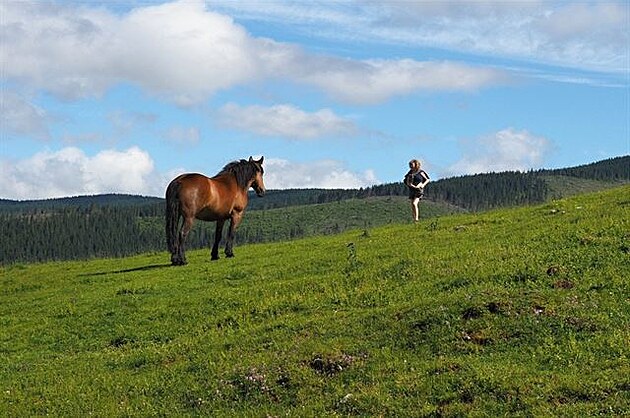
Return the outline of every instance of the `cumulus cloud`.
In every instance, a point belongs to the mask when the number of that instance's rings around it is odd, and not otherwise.
[[[43,151],[20,161],[0,160],[0,169],[4,176],[0,184],[0,198],[20,200],[27,199],[42,199],[81,195],[89,195],[107,193],[124,193],[145,195],[162,196],[169,181],[177,175],[188,170],[181,168],[173,169],[161,174],[155,170],[153,160],[147,152],[137,147],[133,147],[121,151],[112,149],[104,150],[92,156],[75,147],[67,147],[56,151]],[[356,172],[346,167],[342,162],[335,160],[322,160],[305,163],[292,162],[284,159],[265,158],[265,185],[269,189],[306,188],[360,188],[380,183],[372,169]]]
[[[15,162],[6,160],[0,161],[3,177],[0,187],[0,197],[11,199],[37,199],[89,194],[112,193],[122,193],[156,195],[162,194],[166,179],[154,173],[154,164],[149,154],[136,146],[123,151],[111,150],[104,150],[93,156],[89,156],[76,147],[67,147],[55,152],[47,151],[38,153],[29,158]]]
[[[342,162],[335,160],[322,160],[305,163],[297,163],[281,159],[265,158],[265,185],[269,189],[312,188],[323,188],[327,189],[340,188],[357,188],[370,186],[379,183],[373,170],[366,170],[362,172],[355,172],[345,167]]]
[[[0,55],[8,79],[46,90],[64,98],[75,99],[102,95],[108,89],[117,84],[126,82],[141,86],[146,91],[181,105],[197,104],[218,91],[260,80],[282,79],[317,87],[338,99],[362,104],[379,102],[396,95],[411,93],[418,90],[468,90],[502,82],[503,76],[500,71],[446,62],[390,61],[354,60],[311,54],[295,45],[252,36],[228,16],[208,10],[202,0],[181,0],[176,2],[140,7],[124,14],[114,14],[102,8],[91,8],[83,4],[59,5],[37,2],[3,2],[0,6],[4,21],[3,44]]]
[[[3,2],[5,44],[2,59],[5,64],[7,77],[23,81],[68,98],[77,98],[99,95],[114,84],[125,81],[137,84],[149,91],[184,105],[199,101],[217,90],[251,79],[257,69],[256,54],[251,52],[257,42],[228,17],[206,11],[203,2],[191,0],[138,8],[120,17],[104,10],[74,5],[66,6],[35,2]]]
[[[358,129],[352,120],[338,116],[331,109],[323,109],[313,112],[306,112],[294,106],[285,104],[267,107],[254,105],[244,107],[231,103],[222,107],[217,113],[217,122],[224,127],[247,131],[258,135],[280,137],[291,139],[310,139],[324,137],[350,136],[355,135]]]
[[[525,130],[519,131],[512,128],[507,128],[494,134],[467,141],[462,141],[463,157],[449,168],[449,174],[456,175],[508,171],[524,171],[534,168],[539,168],[543,163],[547,153],[551,147],[551,143],[547,138],[534,135]]]

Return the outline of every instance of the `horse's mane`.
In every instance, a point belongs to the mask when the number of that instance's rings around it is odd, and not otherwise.
[[[244,159],[239,160],[241,161],[233,161],[225,165],[221,171],[214,177],[217,177],[226,174],[231,174],[235,176],[237,183],[239,187],[243,188],[247,187],[247,183],[255,176],[259,168],[254,163]]]

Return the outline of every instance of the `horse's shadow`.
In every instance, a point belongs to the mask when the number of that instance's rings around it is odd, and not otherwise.
[[[166,264],[159,264],[143,266],[132,268],[124,269],[109,271],[96,272],[92,273],[87,273],[79,274],[79,276],[100,276],[114,274],[121,274],[142,271],[146,271],[165,268],[171,267],[173,265],[170,263]]]

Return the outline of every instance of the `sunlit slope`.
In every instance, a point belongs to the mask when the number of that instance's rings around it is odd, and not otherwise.
[[[8,416],[51,415],[55,416],[186,415],[229,416],[368,416],[469,415],[550,416],[620,415],[630,412],[630,300],[630,186],[584,195],[539,206],[430,219],[417,223],[357,230],[343,234],[281,243],[237,247],[236,258],[210,262],[208,249],[190,252],[188,267],[169,267],[166,252],[130,258],[11,266],[1,270],[0,324],[0,409]]]

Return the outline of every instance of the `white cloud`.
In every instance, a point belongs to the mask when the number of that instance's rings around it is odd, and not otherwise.
[[[99,95],[116,83],[127,81],[137,84],[154,94],[164,96],[180,104],[195,103],[218,90],[254,78],[258,68],[256,49],[258,41],[250,37],[241,26],[235,25],[229,17],[206,11],[203,1],[189,0],[139,8],[121,16],[115,15],[104,10],[78,6],[61,6],[38,2],[2,2],[5,44],[2,57],[7,77],[25,82],[68,98],[77,98]]]
[[[140,86],[147,91],[181,105],[197,104],[218,91],[255,81],[282,79],[318,87],[337,98],[355,103],[373,103],[385,100],[395,95],[408,94],[418,90],[470,90],[503,81],[499,71],[451,63],[412,61],[361,61],[311,54],[294,45],[252,36],[228,16],[207,10],[202,0],[182,0],[175,2],[136,8],[127,13],[117,15],[100,8],[88,8],[85,4],[55,5],[39,2],[3,2],[0,6],[4,21],[3,40],[0,56],[6,78],[71,99],[98,96],[116,84],[127,82]]]
[[[373,60],[359,61],[335,59],[322,60],[318,59],[313,62],[305,61],[298,79],[321,88],[331,96],[341,101],[358,104],[373,104],[386,101],[393,96],[407,95],[419,91],[470,91],[507,81],[507,76],[497,69],[476,67],[452,62],[421,62],[409,59],[397,60]]]
[[[42,140],[48,140],[50,136],[48,125],[50,118],[45,110],[35,105],[16,93],[6,90],[2,90],[0,100],[0,132],[10,135],[23,135]]]
[[[509,171],[524,171],[534,168],[540,168],[547,154],[551,147],[551,143],[547,138],[534,135],[525,130],[519,131],[512,128],[507,128],[494,134],[462,142],[463,152],[463,157],[449,168],[448,173],[454,175]]]
[[[611,35],[616,31],[628,25],[626,13],[621,3],[606,2],[595,2],[590,4],[585,2],[568,3],[562,7],[555,8],[546,13],[536,22],[540,29],[549,36],[552,41],[559,42],[570,41],[580,39],[589,40],[610,41],[615,43],[615,47],[622,47],[624,36],[614,39]]]
[[[279,25],[290,26],[292,30],[314,37],[337,40],[342,39],[360,44],[375,42],[380,43],[435,48],[471,54],[523,60],[535,64],[542,63],[576,69],[619,73],[624,74],[627,68],[629,33],[628,6],[626,1],[578,2],[531,0],[523,1],[463,1],[459,0],[400,2],[383,2],[359,0],[352,2],[314,2],[292,1],[238,2],[217,0],[211,4],[218,9],[249,21],[267,21]]]
[[[108,193],[124,193],[145,195],[162,196],[169,181],[186,170],[182,168],[170,170],[166,173],[158,173],[154,168],[153,160],[147,152],[137,147],[133,147],[123,151],[111,150],[104,150],[91,157],[76,147],[67,147],[57,151],[43,151],[21,161],[0,160],[0,169],[3,174],[0,184],[0,198],[21,200],[26,199],[40,199]],[[265,184],[268,189],[309,188],[356,188],[365,187],[380,183],[373,171],[368,169],[362,172],[355,172],[345,167],[342,162],[334,160],[322,160],[305,163],[297,163],[281,159],[265,158]]]
[[[372,169],[361,172],[352,172],[339,161],[333,160],[322,160],[305,163],[297,163],[281,159],[265,158],[265,185],[269,189],[312,188],[324,188],[328,189],[337,188],[356,188],[365,187],[380,183]]]
[[[89,194],[112,193],[123,193],[153,195],[162,195],[167,179],[155,174],[153,161],[147,152],[137,147],[133,147],[123,151],[105,150],[91,157],[76,147],[67,147],[55,152],[47,151],[38,153],[29,158],[15,162],[5,160],[0,162],[3,174],[0,184],[0,197],[11,199],[37,199]]]
[[[324,137],[349,136],[355,135],[358,129],[352,120],[338,116],[331,109],[323,109],[313,112],[306,112],[293,106],[284,104],[267,107],[257,105],[244,107],[231,103],[222,107],[217,114],[217,121],[222,126],[251,132],[258,135],[280,137],[291,139],[310,139]]]

